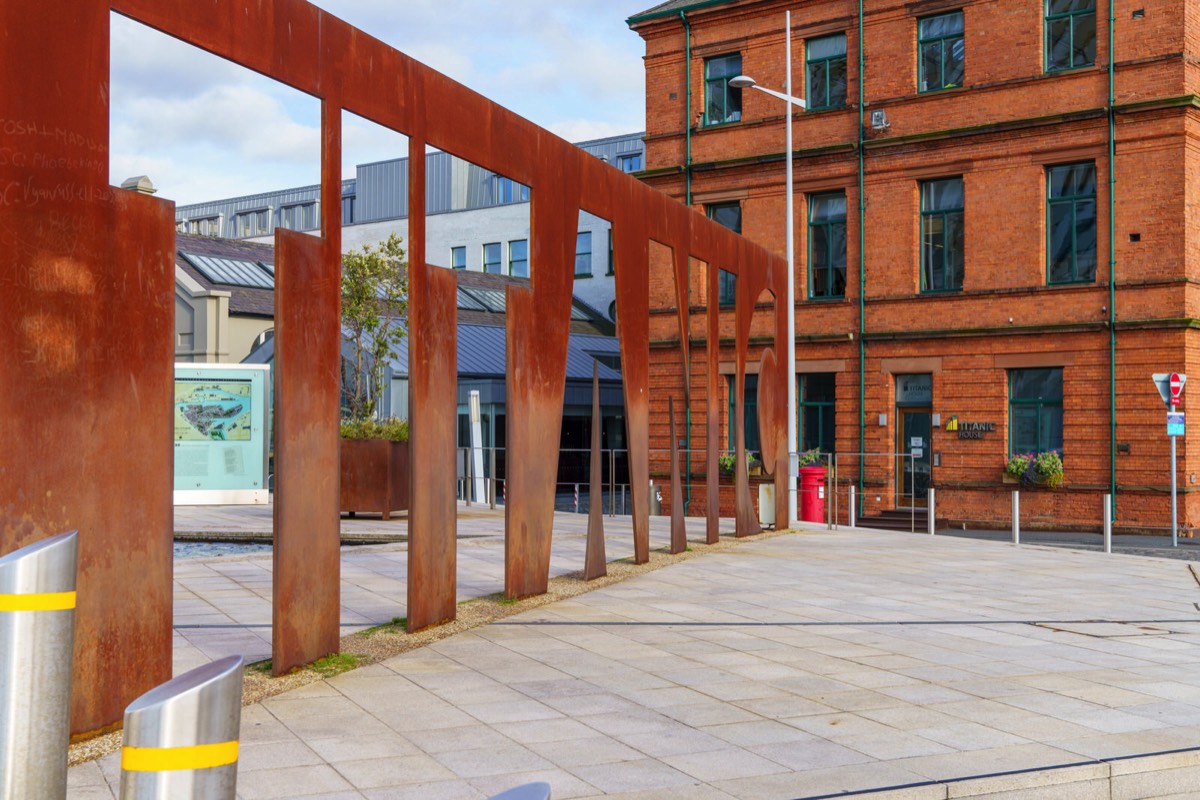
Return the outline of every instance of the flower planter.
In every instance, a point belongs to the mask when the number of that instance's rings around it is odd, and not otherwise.
[[[380,513],[385,521],[389,520],[392,512],[409,510],[409,443],[379,439],[369,440],[341,439],[340,452],[340,508],[343,513]]]

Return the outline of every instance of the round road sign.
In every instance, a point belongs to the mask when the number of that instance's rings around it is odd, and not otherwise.
[[[1183,386],[1183,382],[1178,373],[1171,373],[1169,380],[1169,386],[1171,405],[1178,405]]]

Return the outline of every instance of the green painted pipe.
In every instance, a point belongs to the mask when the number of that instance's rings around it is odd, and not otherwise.
[[[686,101],[685,114],[686,158],[685,164],[686,186],[686,204],[689,208],[692,204],[692,165],[691,120],[692,91],[691,86],[691,28],[685,12],[681,10],[679,14],[684,27],[685,45],[685,61]],[[683,514],[687,515],[692,499],[692,483],[691,479],[692,421],[690,402],[686,409],[685,447],[687,451],[686,494]],[[687,347],[687,368],[685,372],[685,381],[690,377],[691,363],[690,322],[691,261],[689,257],[687,264],[687,278],[688,300],[687,318],[689,322],[689,330],[681,332]]]
[[[1115,3],[1109,2],[1108,133],[1109,207],[1108,238],[1110,267],[1108,285],[1110,381],[1110,478],[1111,518],[1115,525],[1117,504],[1116,453],[1117,449],[1116,390],[1116,338],[1115,287],[1116,254],[1115,245],[1116,228],[1115,219],[1116,195],[1115,154],[1115,60],[1114,56],[1115,38]]]
[[[864,77],[865,59],[864,36],[864,13],[863,0],[858,0],[858,149],[859,239],[859,329],[858,335],[859,353],[859,424],[858,517],[861,518],[864,507],[864,467],[862,453],[866,451],[865,438],[866,419],[865,402],[865,359],[866,355],[865,340],[865,293],[866,289],[865,266],[865,246],[866,212],[864,171],[865,167],[865,107]]]

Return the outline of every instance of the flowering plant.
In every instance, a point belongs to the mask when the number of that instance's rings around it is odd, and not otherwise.
[[[803,452],[798,455],[798,463],[799,467],[814,466],[821,466],[824,460],[824,457],[817,447]]]
[[[1035,454],[1031,453],[1024,453],[1018,454],[1014,453],[1009,456],[1005,469],[1006,473],[1016,478],[1020,478],[1025,475],[1030,465],[1035,460]]]
[[[1033,462],[1033,469],[1040,482],[1047,486],[1057,487],[1062,485],[1064,476],[1064,467],[1060,455],[1054,450],[1038,453]]]
[[[1057,451],[1051,450],[1039,453],[1022,453],[1010,455],[1005,467],[1006,473],[1027,483],[1044,485],[1053,488],[1061,486],[1064,478],[1064,466],[1060,455]]]

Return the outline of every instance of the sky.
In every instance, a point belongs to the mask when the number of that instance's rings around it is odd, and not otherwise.
[[[625,24],[625,19],[656,4],[654,0],[312,0],[318,6],[572,142],[644,130],[644,41]],[[319,183],[319,105],[318,100],[114,14],[111,38],[110,179],[116,186],[130,176],[148,175],[162,196],[180,205]],[[343,119],[343,176],[354,177],[354,165],[405,155],[405,138],[348,114]]]

